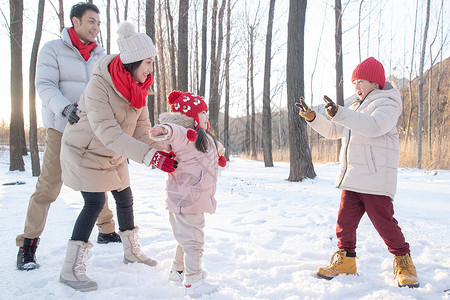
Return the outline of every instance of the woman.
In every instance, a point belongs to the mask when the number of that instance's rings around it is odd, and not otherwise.
[[[81,192],[84,199],[84,206],[77,219],[68,246],[64,265],[60,275],[60,281],[77,290],[84,291],[97,290],[97,284],[86,275],[84,259],[92,245],[88,240],[99,213],[105,202],[105,192],[111,191],[116,202],[119,232],[124,248],[124,263],[137,262],[156,267],[157,262],[143,254],[139,246],[138,227],[134,225],[133,201],[127,162],[127,158],[147,165],[151,164],[164,171],[171,172],[176,168],[177,163],[166,153],[161,151],[161,144],[150,139],[147,133],[151,127],[146,101],[147,89],[153,82],[153,61],[157,51],[150,37],[142,33],[136,33],[132,24],[124,21],[118,28],[118,43],[120,54],[106,56],[96,64],[93,76],[81,97],[78,105],[80,120],[75,124],[66,127],[62,138],[61,161],[63,182],[68,186]]]

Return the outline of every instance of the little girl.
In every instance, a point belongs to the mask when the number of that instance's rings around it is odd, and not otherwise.
[[[172,91],[167,99],[173,113],[162,113],[159,118],[160,124],[150,129],[150,135],[153,139],[161,141],[164,148],[175,153],[178,163],[177,171],[169,174],[166,184],[167,197],[166,202],[174,237],[178,241],[170,273],[169,280],[183,282],[183,276],[186,295],[197,298],[203,294],[210,294],[216,291],[218,287],[205,282],[202,271],[201,263],[204,241],[204,235],[203,228],[205,224],[204,212],[214,213],[216,209],[216,201],[214,197],[218,172],[218,165],[225,167],[226,161],[223,155],[224,148],[209,131],[208,114],[208,108],[206,102],[199,96],[188,92]]]

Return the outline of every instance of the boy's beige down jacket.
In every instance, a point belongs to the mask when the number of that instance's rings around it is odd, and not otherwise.
[[[336,188],[363,193],[389,196],[392,200],[396,194],[398,162],[399,158],[399,139],[396,127],[398,118],[402,110],[400,91],[392,88],[387,90],[374,90],[362,101],[355,101],[348,109],[340,106],[336,115],[330,121],[320,114],[316,114],[316,118],[308,124],[323,136],[330,139],[337,139],[342,138],[342,145],[340,151],[340,170],[336,180]]]
[[[107,68],[110,62],[114,59],[116,55],[110,55],[101,59],[95,66],[93,75],[79,101],[80,119],[78,123],[66,126],[62,139],[61,156],[62,177],[64,184],[78,191],[93,192],[102,192],[114,190],[122,190],[130,186],[127,158],[148,165],[156,150],[162,150],[161,144],[150,139],[148,133],[151,126],[149,119],[149,114],[147,106],[137,109],[130,106],[128,101],[117,91],[113,84]]]

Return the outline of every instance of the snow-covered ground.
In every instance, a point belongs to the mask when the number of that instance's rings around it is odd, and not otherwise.
[[[206,215],[205,242],[203,265],[208,274],[208,282],[220,284],[220,290],[207,299],[449,299],[450,279],[450,170],[424,171],[413,169],[399,169],[398,191],[394,204],[396,218],[410,244],[420,283],[418,289],[400,288],[392,278],[392,256],[365,215],[358,229],[357,260],[359,276],[340,276],[330,281],[315,278],[315,270],[322,265],[327,265],[336,248],[335,225],[340,195],[340,191],[334,187],[334,180],[338,167],[335,163],[314,165],[318,178],[296,183],[286,181],[289,175],[289,163],[276,163],[274,168],[265,168],[263,163],[233,158],[226,168],[221,171],[217,187],[218,210],[214,215]],[[87,293],[77,292],[58,281],[72,227],[82,205],[82,195],[64,186],[59,198],[52,206],[37,254],[40,269],[27,272],[15,270],[16,256],[15,236],[22,232],[29,198],[34,190],[37,178],[31,176],[29,156],[25,158],[27,172],[9,171],[9,152],[4,150],[0,152],[0,183],[24,181],[24,185],[0,186],[0,221],[1,235],[0,252],[4,260],[0,267],[0,299],[185,299],[183,288],[167,281],[175,244],[164,203],[165,193],[164,189],[165,173],[131,162],[132,190],[134,195],[135,223],[140,227],[141,247],[146,254],[159,261],[159,267],[153,268],[140,264],[123,264],[122,244],[99,245],[95,243],[98,231],[94,228],[91,239],[95,244],[87,261],[87,273],[98,285],[98,290]],[[115,209],[112,194],[109,204]]]

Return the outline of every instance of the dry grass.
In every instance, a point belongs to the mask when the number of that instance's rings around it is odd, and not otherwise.
[[[450,141],[446,138],[441,139],[436,139],[432,144],[431,151],[428,149],[430,148],[426,142],[423,143],[422,158],[422,169],[431,170],[450,170],[450,159],[449,152],[445,149],[450,149]],[[320,140],[319,145],[316,144],[311,147],[311,152],[313,163],[321,163],[336,162],[336,145],[335,141]],[[417,143],[414,141],[407,144],[402,140],[400,143],[400,159],[399,163],[400,167],[417,168]],[[278,149],[273,151],[273,161],[289,162],[290,158],[288,149],[284,150]],[[262,151],[257,154],[256,160],[264,161],[264,157]],[[237,156],[246,159],[255,159],[248,155],[244,153]]]

